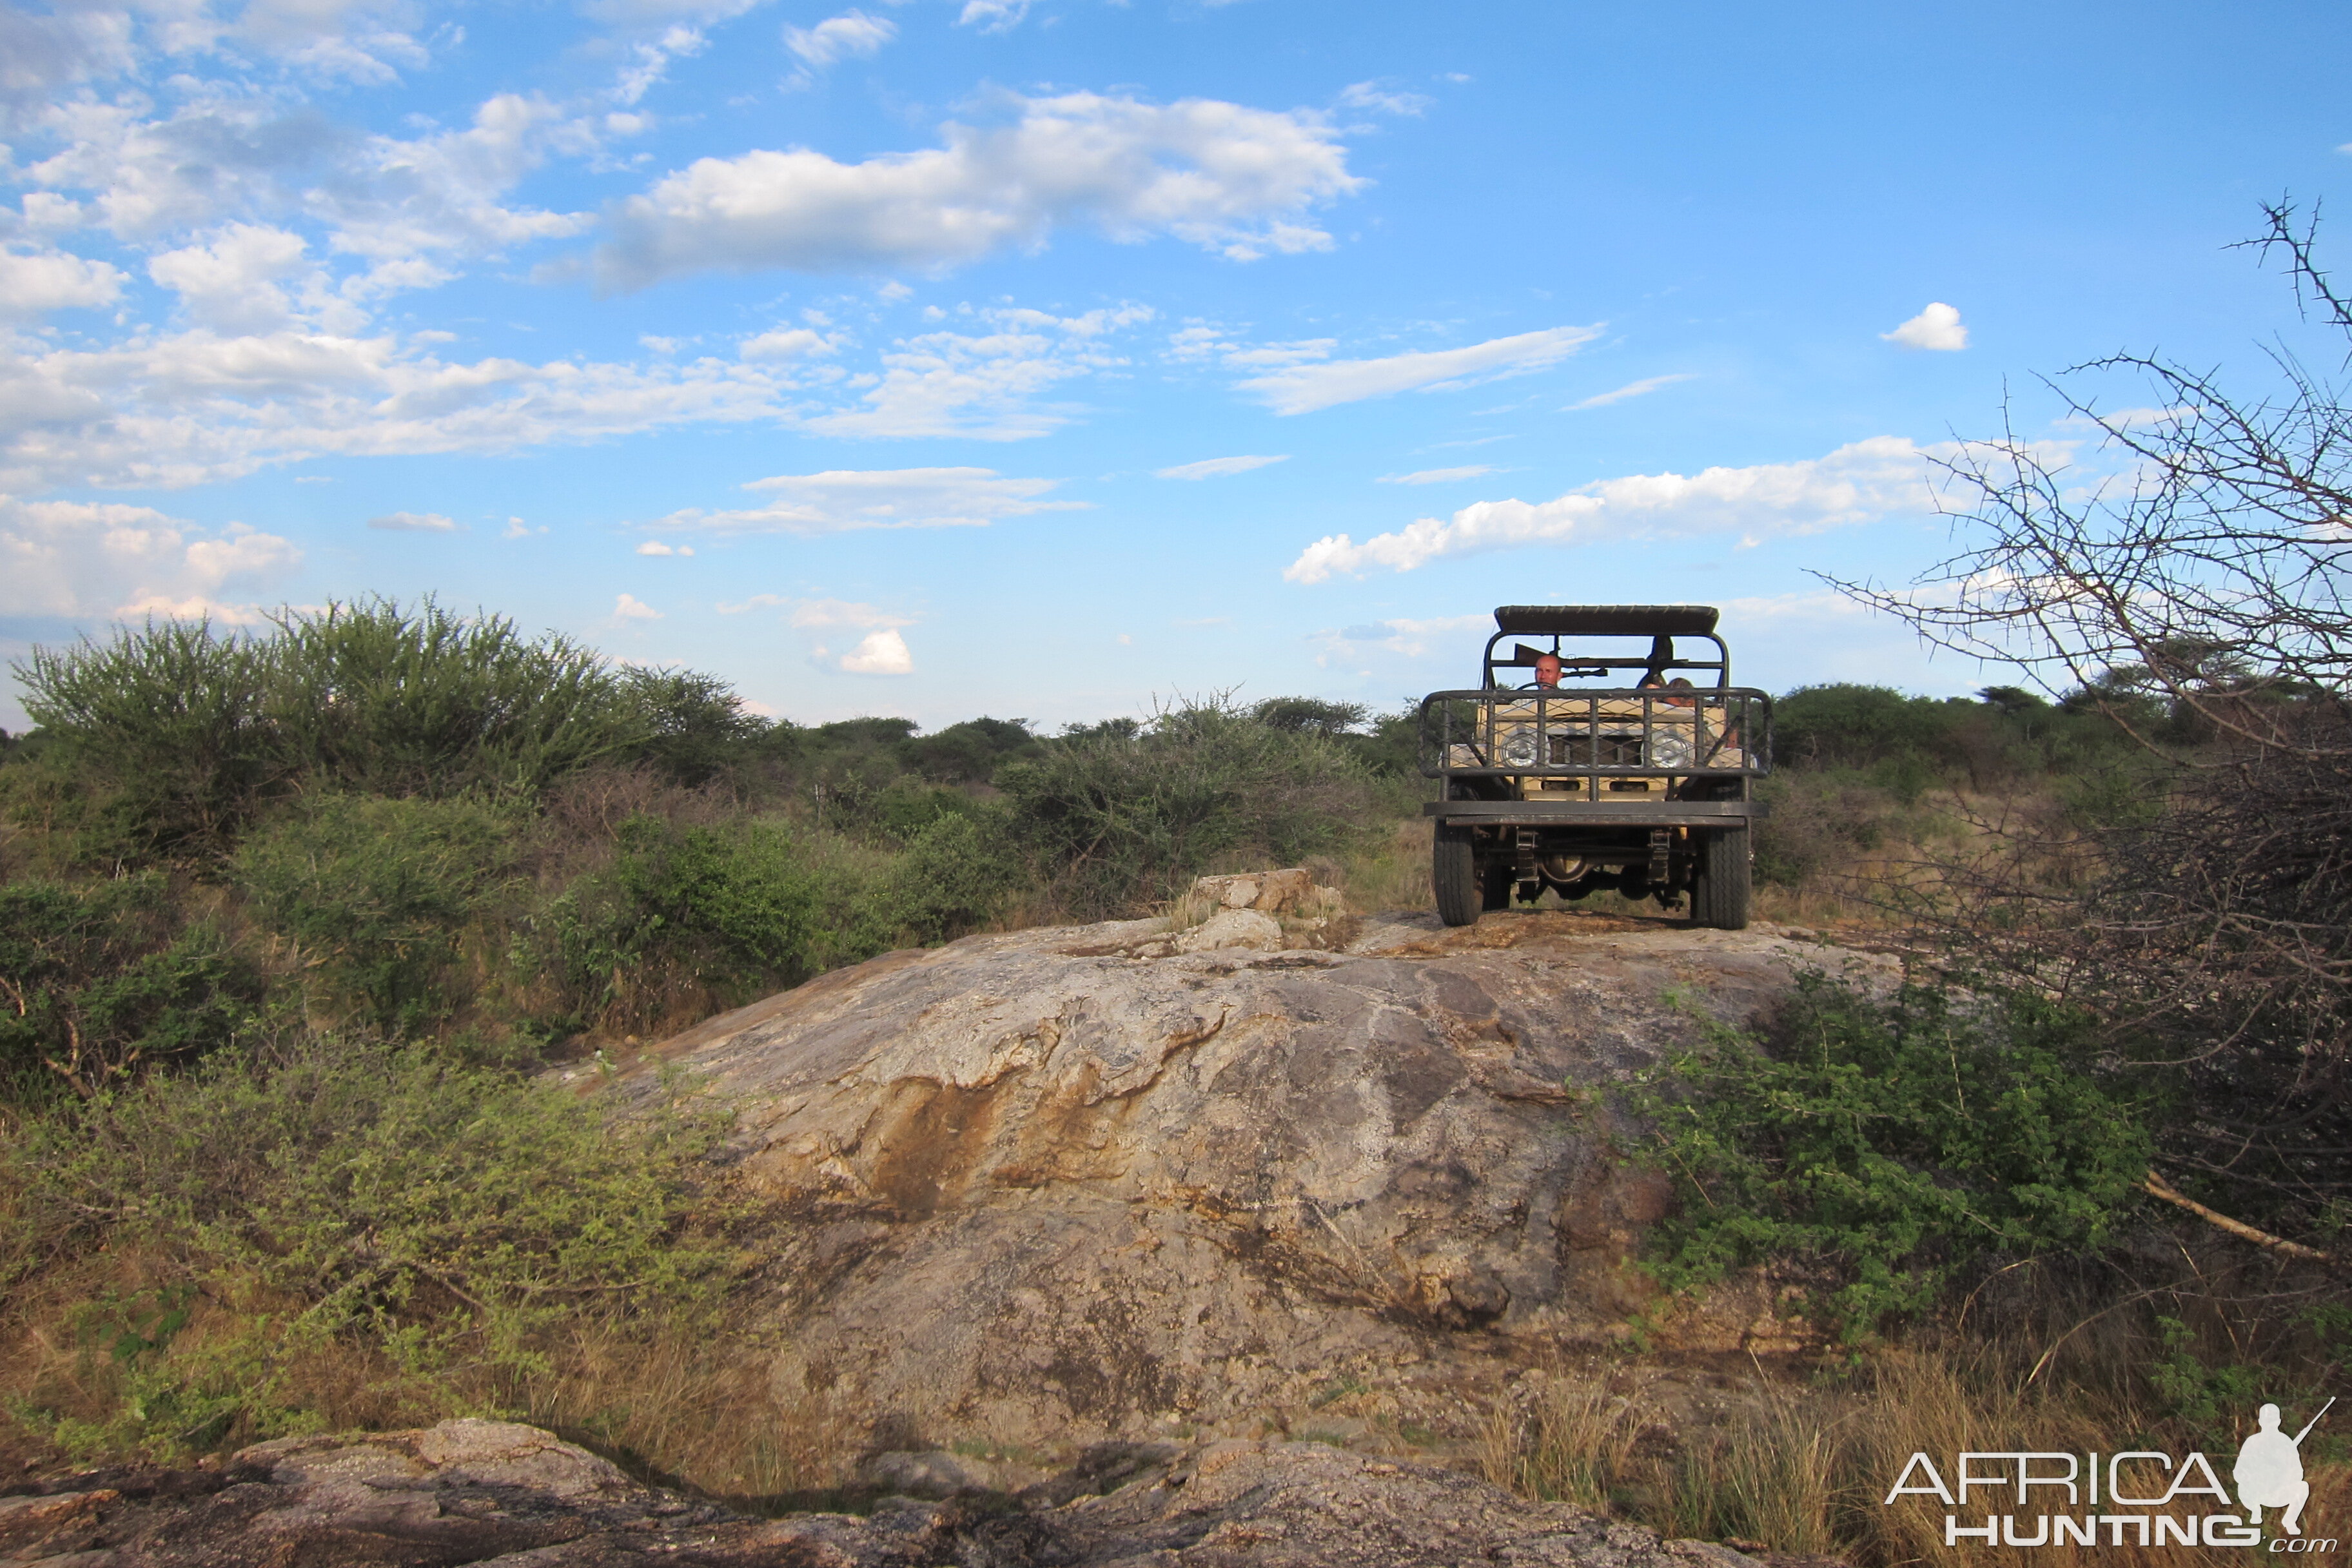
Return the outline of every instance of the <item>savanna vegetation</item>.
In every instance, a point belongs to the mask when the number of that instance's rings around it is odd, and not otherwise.
[[[1716,1029],[1629,1094],[1644,1148],[1679,1190],[1645,1266],[1675,1304],[1735,1278],[1764,1279],[1798,1303],[1824,1346],[1807,1380],[1757,1379],[1732,1422],[1664,1442],[1645,1406],[1658,1367],[1564,1365],[1496,1417],[1486,1468],[1523,1489],[1612,1507],[1672,1530],[1879,1564],[2018,1552],[1941,1540],[1942,1506],[1885,1497],[1908,1455],[2011,1448],[2205,1451],[2222,1469],[2265,1400],[2308,1420],[2352,1373],[2352,1097],[2346,1083],[2352,1002],[2345,814],[2352,798],[2352,620],[2346,595],[2352,420],[2340,388],[2272,344],[2277,383],[2257,395],[2156,356],[2117,355],[2053,383],[2097,460],[2088,475],[2020,437],[1964,446],[1943,476],[1963,551],[1918,585],[1845,587],[1944,647],[2016,673],[1970,706],[1827,688],[1781,704],[1782,816],[1759,841],[1759,872],[1798,889],[1824,874],[1845,920],[1875,920],[1906,955],[1908,984],[1883,996],[1819,977],[1755,1036]],[[2352,345],[2352,309],[2314,263],[2310,229],[2280,205],[2255,248],[2285,264],[2313,326]],[[2331,1415],[2302,1444],[2310,1513],[2334,1533],[2352,1496],[2352,1444]],[[2228,1551],[2101,1542],[2099,1556],[2225,1557]]]
[[[1202,871],[1311,862],[1364,909],[1428,901],[1412,717],[1309,698],[1203,699],[1049,734],[1022,720],[770,721],[709,676],[620,668],[583,647],[435,605],[372,601],[285,616],[254,636],[170,621],[37,653],[16,671],[37,728],[0,747],[0,1447],[32,1458],[179,1457],[289,1432],[497,1411],[542,1423],[722,1493],[774,1494],[826,1479],[827,1434],[761,1418],[757,1337],[730,1316],[766,1217],[730,1191],[709,1113],[671,1084],[622,1113],[572,1090],[660,1034],[880,952],[987,930],[1164,909]],[[1654,1302],[1613,1364],[1560,1363],[1496,1415],[1481,1459],[1495,1479],[1696,1533],[1891,1566],[1926,1555],[1934,1520],[1873,1505],[1890,1456],[2019,1446],[2226,1449],[2261,1397],[2308,1410],[2352,1370],[2347,877],[2347,425],[2340,397],[2294,369],[2280,397],[2251,405],[2158,360],[2122,360],[2158,383],[2159,421],[2074,409],[2126,460],[2116,486],[2089,494],[2016,441],[1970,447],[1948,475],[1976,542],[1940,595],[1853,590],[2013,677],[1954,700],[1835,683],[1783,693],[1757,857],[1760,912],[1904,953],[1908,981],[1885,995],[1818,976],[1758,1034],[1720,1030],[1600,1107],[1680,1193],[1644,1263]],[[1803,1378],[1763,1378],[1736,1426],[1666,1438],[1642,1411],[1675,1315],[1710,1291],[1763,1281],[1801,1330]],[[2352,325],[2284,210],[2271,234],[2328,325]],[[2345,1425],[2305,1448],[2326,1496],[2342,1500]]]
[[[896,718],[809,725],[760,720],[719,680],[615,666],[590,649],[438,605],[373,601],[284,616],[257,636],[166,621],[36,654],[16,671],[37,726],[0,755],[0,1310],[16,1354],[0,1378],[9,1447],[76,1458],[171,1457],[315,1427],[498,1410],[551,1424],[727,1491],[781,1491],[824,1472],[822,1438],[712,1417],[713,1404],[760,1399],[751,1373],[706,1354],[759,1216],[738,1209],[709,1152],[717,1130],[684,1099],[614,1119],[551,1078],[604,1072],[648,1038],[876,953],[997,927],[1148,912],[1208,869],[1354,859],[1379,869],[1387,843],[1362,825],[1407,816],[1417,793],[1400,729],[1341,703],[1207,700],[1052,734],[985,716],[929,733]]]

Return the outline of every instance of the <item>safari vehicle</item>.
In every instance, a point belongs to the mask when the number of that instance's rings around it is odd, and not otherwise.
[[[1769,766],[1771,700],[1762,690],[1729,685],[1730,661],[1711,605],[1557,605],[1498,607],[1476,689],[1433,692],[1419,707],[1422,773],[1443,782],[1439,797],[1423,807],[1435,824],[1432,881],[1441,919],[1455,927],[1552,888],[1571,900],[1605,888],[1675,909],[1687,895],[1695,924],[1742,930],[1750,918],[1750,824],[1769,809],[1753,794]],[[1560,665],[1556,685],[1540,685],[1549,659]]]

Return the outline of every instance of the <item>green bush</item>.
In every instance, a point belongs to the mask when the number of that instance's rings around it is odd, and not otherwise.
[[[141,1258],[158,1294],[152,1303],[99,1300],[92,1314],[128,1371],[113,1416],[90,1446],[171,1450],[202,1445],[232,1429],[264,1434],[303,1425],[302,1394],[287,1381],[293,1358],[336,1339],[362,1345],[410,1375],[472,1370],[510,1382],[544,1371],[570,1325],[694,1312],[714,1302],[727,1259],[688,1230],[720,1121],[667,1100],[646,1116],[617,1121],[568,1091],[499,1073],[461,1068],[423,1050],[314,1037],[109,1093],[32,1126],[0,1154],[16,1197],[0,1224],[0,1282],[101,1246]],[[241,1331],[205,1346],[173,1343],[193,1291],[242,1319]]]
[[[998,720],[985,716],[949,726],[930,735],[908,739],[900,748],[909,765],[927,778],[948,784],[986,783],[1004,762],[1014,756],[1034,753],[1039,744],[1024,720]]]
[[[909,775],[898,778],[872,797],[865,820],[869,837],[902,847],[946,816],[976,816],[985,809],[971,793],[958,788],[924,783],[919,777]]]
[[[73,791],[111,805],[112,837],[134,855],[208,849],[228,840],[269,801],[301,789],[446,799],[479,792],[532,792],[599,759],[645,758],[693,783],[712,775],[761,730],[719,681],[686,672],[619,672],[596,653],[559,636],[526,639],[502,616],[457,616],[428,598],[410,607],[384,598],[277,616],[268,637],[216,637],[205,623],[158,622],[63,650],[39,647],[16,669],[52,753],[39,764],[69,776]]]
[[[1374,793],[1368,771],[1333,739],[1312,729],[1278,729],[1223,702],[1197,702],[1162,713],[1148,727],[1129,734],[1110,726],[1043,743],[1037,756],[1007,763],[994,780],[1012,805],[1014,826],[1072,912],[1093,917],[1131,911],[1177,895],[1194,875],[1229,862],[1297,863],[1313,854],[1341,854],[1359,834]]]
[[[679,985],[699,987],[725,1004],[794,984],[835,963],[868,956],[888,943],[866,929],[851,910],[861,889],[851,879],[813,863],[786,825],[772,819],[746,818],[719,826],[683,826],[640,813],[618,824],[614,864],[562,890],[529,919],[540,952],[562,979],[575,1013],[583,1022],[614,1011],[632,1018],[659,1013],[662,994]]]
[[[327,795],[315,797],[247,838],[234,858],[234,874],[265,923],[285,938],[337,991],[363,1006],[368,1020],[388,1035],[426,1031],[446,1018],[458,1004],[457,951],[464,928],[499,895],[513,857],[509,822],[500,811],[472,802]]]
[[[769,727],[745,709],[742,700],[719,678],[698,672],[631,668],[623,673],[624,694],[635,710],[644,736],[632,750],[675,782],[691,786],[704,784],[748,761]]]
[[[1791,690],[1775,703],[1773,755],[1777,766],[1808,772],[1836,771],[1860,774],[1909,804],[1930,785],[1944,784],[1980,789],[2094,766],[2131,749],[2128,738],[2095,706],[2072,700],[2056,706],[2015,687],[1986,687],[1976,699],[1909,697],[1888,688],[1833,683]]]
[[[428,598],[407,609],[385,598],[278,617],[268,650],[269,739],[284,771],[311,783],[376,794],[447,797],[483,788],[535,790],[567,772],[640,745],[652,737],[645,706],[601,656],[560,636],[527,640],[502,616],[457,616]]]
[[[1826,1278],[1820,1310],[1849,1341],[1868,1337],[1885,1320],[1927,1312],[1954,1278],[1995,1258],[2088,1253],[2106,1244],[2150,1165],[2147,1105],[2099,1068],[2084,1018],[2031,996],[1959,998],[1941,988],[1910,984],[1883,1003],[1815,975],[1804,979],[1769,1043],[1715,1026],[1704,1046],[1643,1079],[1633,1104],[1654,1125],[1656,1152],[1680,1190],[1679,1212],[1656,1231],[1652,1266],[1667,1285],[1687,1289],[1737,1268],[1783,1258]]]
[[[263,981],[208,921],[189,921],[163,876],[151,873],[79,886],[36,880],[0,886],[0,1099],[18,1105],[37,1104],[66,1088],[88,1093],[149,1066],[191,1060],[224,1043],[264,994]]]
[[[653,929],[663,928],[705,940],[738,974],[802,976],[819,921],[822,893],[795,852],[790,833],[779,823],[754,821],[720,828],[656,829],[642,817],[622,826],[623,880]]]
[[[233,829],[280,775],[267,720],[268,653],[262,644],[239,637],[215,637],[207,624],[169,621],[122,633],[107,644],[85,642],[63,650],[36,647],[28,660],[15,667],[28,713],[43,727],[48,754],[37,764],[69,778],[68,815],[87,824],[92,805],[113,807],[99,853],[117,846],[134,857],[204,842]]]
[[[1836,684],[1797,689],[1775,703],[1773,733],[1775,760],[1799,767],[1864,769],[1889,761],[1942,759],[1954,715],[1947,710],[1974,705],[1910,697],[1887,688],[1851,684]]]
[[[880,920],[898,924],[919,943],[937,943],[967,933],[994,918],[1022,879],[1022,872],[999,818],[944,813],[913,834],[893,873]]]

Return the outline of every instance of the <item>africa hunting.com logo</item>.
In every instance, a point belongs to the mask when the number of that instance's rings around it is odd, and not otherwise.
[[[2265,1543],[2265,1510],[2273,1511],[2268,1551],[2294,1554],[2336,1552],[2337,1540],[2305,1535],[2301,1521],[2312,1490],[2304,1472],[2301,1443],[2336,1401],[2332,1398],[2291,1437],[2281,1429],[2281,1408],[2267,1403],[2259,1409],[2257,1429],[2243,1440],[2231,1470],[2238,1511],[2229,1511],[2232,1499],[2204,1454],[2193,1451],[2179,1460],[2158,1451],[2131,1450],[2108,1454],[2042,1451],[1965,1452],[1958,1455],[1950,1483],[1926,1452],[1915,1452],[1883,1502],[1889,1507],[1905,1496],[1936,1497],[1947,1507],[1943,1542],[1948,1547],[1971,1543],[2023,1548],[2052,1546],[2151,1546],[2260,1547]],[[1994,1495],[1975,1503],[1984,1513],[1970,1515],[1971,1491],[1988,1488]],[[1994,1503],[2009,1503],[2015,1511],[1992,1512]],[[2065,1511],[2054,1510],[2063,1488]],[[2218,1500],[2200,1508],[2195,1499]]]

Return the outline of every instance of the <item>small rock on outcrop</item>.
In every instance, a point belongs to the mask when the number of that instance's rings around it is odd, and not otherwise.
[[[1251,910],[1276,916],[1287,913],[1305,917],[1331,912],[1339,899],[1332,889],[1317,886],[1310,870],[1299,867],[1263,872],[1200,877],[1194,881],[1190,897],[1227,910]]]
[[[1233,949],[1271,952],[1283,948],[1285,933],[1278,919],[1253,909],[1225,909],[1173,940],[1174,951],[1188,953]]]

